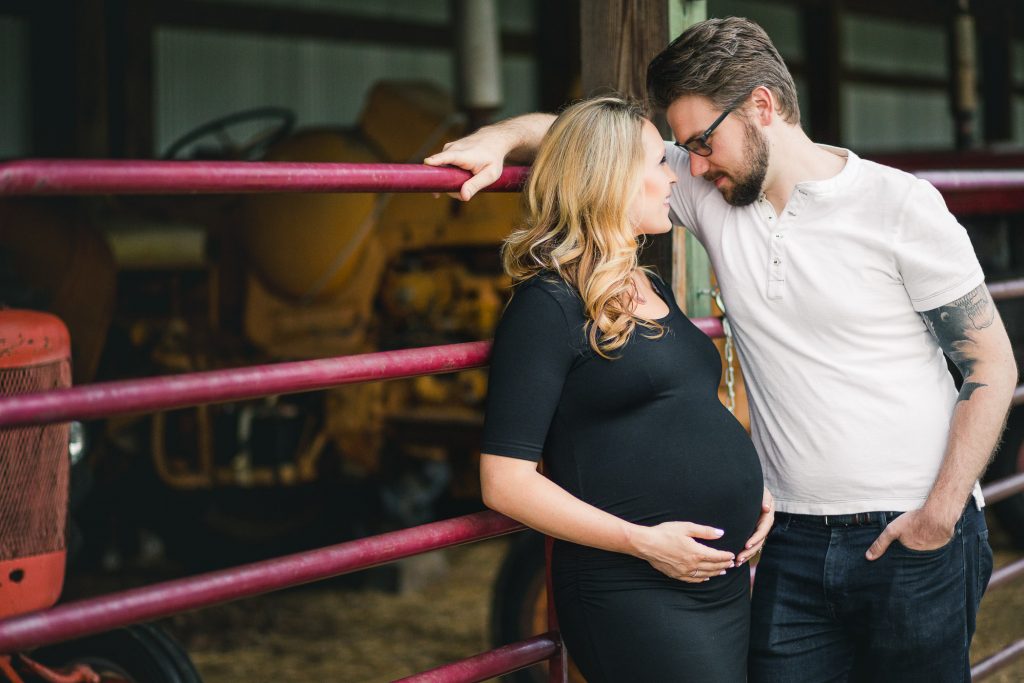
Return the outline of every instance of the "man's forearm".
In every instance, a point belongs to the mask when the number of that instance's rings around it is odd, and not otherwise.
[[[938,475],[924,507],[929,517],[951,527],[959,516],[974,486],[990,459],[1000,437],[1016,383],[1017,371],[1008,337],[987,289],[982,285],[963,297],[945,306],[924,313],[923,317],[943,350],[958,367],[964,379],[951,422],[946,453]]]
[[[990,378],[984,387],[974,389],[970,400],[958,401],[951,424],[949,439],[944,459],[934,485],[924,506],[925,512],[931,517],[951,527],[959,517],[977,482],[988,463],[1001,435],[1015,384],[1000,378]],[[1007,375],[1011,376],[1012,369],[1007,369]]]
[[[507,137],[509,150],[506,160],[515,163],[532,163],[541,141],[555,119],[554,115],[543,113],[532,113],[519,116],[493,124],[494,129]]]

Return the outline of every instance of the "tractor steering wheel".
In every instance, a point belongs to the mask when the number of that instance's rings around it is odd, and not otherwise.
[[[296,116],[292,110],[280,107],[261,107],[232,114],[212,120],[193,129],[176,140],[166,149],[161,158],[166,160],[183,159],[217,159],[254,161],[262,158],[271,146],[284,139],[294,128]],[[253,123],[265,119],[270,123],[245,139],[238,141],[228,132],[230,128]],[[208,137],[215,138],[216,142],[212,145],[195,144]]]

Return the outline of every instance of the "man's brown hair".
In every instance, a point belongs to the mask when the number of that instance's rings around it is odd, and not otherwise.
[[[656,107],[665,109],[681,96],[698,95],[708,98],[719,109],[723,110],[742,100],[758,86],[766,86],[774,93],[783,120],[799,125],[800,117],[795,84],[783,60],[768,36],[760,26],[746,18],[729,17],[705,20],[688,28],[650,62],[647,72],[648,97]]]

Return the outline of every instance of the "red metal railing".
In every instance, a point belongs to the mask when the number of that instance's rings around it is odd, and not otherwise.
[[[0,621],[0,652],[16,651],[358,570],[432,550],[509,533],[523,528],[516,522],[490,511],[307,552],[68,604]],[[323,388],[334,385],[453,371],[487,364],[489,342],[472,343],[233,369],[187,375],[105,383],[54,392],[0,398],[0,427],[82,419]],[[388,164],[304,164],[298,163],[27,160],[0,164],[0,195],[229,193],[248,192],[407,192],[456,190],[470,174],[456,169]],[[1018,171],[919,172],[941,191],[954,214],[1024,212],[1024,172]],[[479,681],[546,660],[552,661],[552,681],[564,678],[565,654],[555,631],[403,679],[413,681]],[[977,681],[1024,654],[1024,639],[977,665],[972,672]],[[1023,473],[985,487],[986,498],[992,502],[1024,490]],[[993,590],[1024,575],[1024,559],[994,572],[990,585]],[[995,300],[1024,296],[1024,279],[989,285]],[[490,190],[518,190],[529,169],[511,167]],[[721,322],[715,319],[694,320],[710,336],[722,335]],[[1015,393],[1015,402],[1024,402],[1024,386]]]

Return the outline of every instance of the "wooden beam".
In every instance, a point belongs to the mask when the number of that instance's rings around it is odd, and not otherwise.
[[[584,95],[592,95],[604,89],[611,88],[635,98],[645,98],[646,67],[649,61],[668,44],[668,13],[667,0],[607,0],[603,2],[582,2],[581,7],[581,44],[582,88]]]
[[[1015,18],[1013,5],[1002,0],[976,0],[973,6],[977,19],[977,32],[982,80],[981,87],[983,106],[983,117],[984,139],[986,143],[995,143],[1013,140],[1013,99],[1014,89],[1012,59],[1012,47]]]
[[[324,11],[274,7],[254,4],[235,3],[225,4],[206,2],[199,0],[162,0],[155,5],[153,19],[156,25],[181,28],[264,34],[274,36],[313,38],[339,42],[380,44],[399,47],[450,49],[454,46],[454,35],[450,24],[435,24]],[[533,36],[523,32],[505,31],[501,33],[502,51],[507,54],[533,55]]]
[[[75,156],[76,138],[74,118],[75,104],[74,52],[75,34],[72,0],[52,1],[36,5],[29,16],[30,105],[32,121],[32,155],[46,157]]]
[[[154,155],[153,142],[154,78],[153,70],[154,26],[152,0],[109,0],[109,53],[111,153],[114,157],[139,158],[150,158]]]
[[[808,129],[811,138],[818,142],[835,145],[840,144],[841,118],[840,87],[841,75],[840,53],[841,49],[840,10],[838,3],[805,2],[801,8],[801,26],[805,55],[805,74],[809,89],[809,116]]]
[[[96,157],[109,157],[109,134],[106,25],[106,0],[77,0],[73,5],[74,37],[74,62],[68,68],[74,72],[75,94],[74,120],[75,142],[75,156]]]
[[[581,83],[584,96],[590,96],[611,89],[638,99],[646,99],[646,67],[650,60],[668,44],[668,0],[606,0],[602,2],[582,2],[580,16],[581,54]],[[642,263],[655,266],[665,280],[671,283],[674,263],[671,233],[650,238],[641,256]]]
[[[580,35],[580,0],[567,0],[552,3],[547,0],[534,0],[533,11],[535,30],[535,67],[539,89],[539,106],[542,111],[557,111],[573,98],[573,91],[581,74],[580,57],[581,52]]]

